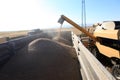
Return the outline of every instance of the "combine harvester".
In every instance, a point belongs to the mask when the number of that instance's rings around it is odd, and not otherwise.
[[[120,22],[118,21],[112,21],[104,22],[101,24],[96,25],[96,28],[94,32],[93,33],[93,34],[90,33],[68,18],[66,16],[62,15],[58,22],[61,24],[63,24],[64,21],[66,21],[85,34],[90,37],[87,43],[88,43],[86,47],[90,48],[89,49],[96,58],[107,67],[107,66],[113,68],[109,70],[111,71],[111,72],[116,79],[120,80]],[[73,42],[75,47],[79,57],[79,55],[83,55],[83,54],[78,52],[81,51],[80,47],[82,45],[78,45],[80,44],[80,40],[79,38],[78,43],[76,41],[74,44],[74,36],[73,38]],[[86,56],[90,53],[88,52],[87,54],[87,50],[84,54],[86,55]],[[80,59],[80,63],[82,63],[82,60],[81,60],[83,57]],[[78,39],[77,35],[76,38]],[[83,50],[82,51],[84,51],[84,49],[82,48]],[[88,60],[90,60],[89,58],[91,57],[89,57]],[[107,79],[102,79],[105,80]],[[75,35],[74,33],[73,35]],[[97,78],[96,80],[98,80]]]

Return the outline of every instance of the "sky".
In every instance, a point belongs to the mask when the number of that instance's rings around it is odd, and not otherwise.
[[[55,28],[59,28],[60,26],[59,22],[58,24],[57,22],[60,17],[62,14],[66,16],[71,19],[78,24],[81,24],[81,20],[82,6],[82,0],[0,0],[0,31],[7,31],[24,30],[29,30],[38,28],[40,29]],[[119,6],[120,0],[85,0],[86,4],[86,23],[89,24],[93,24],[99,22],[106,21],[110,20],[109,21],[117,20],[118,22],[120,19],[120,9],[119,11],[120,5]],[[65,23],[63,26],[63,27],[66,25],[70,26],[71,25],[66,22]]]

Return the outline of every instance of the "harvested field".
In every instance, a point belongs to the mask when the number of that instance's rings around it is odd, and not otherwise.
[[[79,71],[79,65],[75,51],[73,47],[64,44],[64,40],[61,41],[61,39],[56,40],[52,40],[44,38],[40,38],[33,41],[27,46],[20,51],[14,56],[10,59],[8,63],[4,65],[0,71],[0,80],[82,80],[81,75]],[[57,42],[60,41],[62,42]],[[66,41],[65,42],[66,44]]]
[[[4,32],[0,32],[0,37],[4,37],[15,38],[23,36],[26,36],[28,32],[27,30],[25,31],[12,31]]]

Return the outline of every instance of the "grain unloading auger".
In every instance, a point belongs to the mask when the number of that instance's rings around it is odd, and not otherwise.
[[[64,21],[66,21],[74,27],[76,28],[85,34],[90,37],[90,39],[93,39],[89,41],[91,42],[88,42],[91,44],[88,44],[92,53],[101,61],[103,61],[103,63],[108,64],[106,63],[111,63],[112,65],[110,67],[112,66],[112,70],[113,68],[112,72],[114,76],[118,79],[120,79],[120,21],[108,21],[104,22],[101,24],[96,25],[96,28],[94,32],[93,33],[93,34],[90,33],[80,26],[71,20],[67,17],[63,15],[61,15],[61,18],[57,21],[61,24],[63,24]],[[94,43],[92,46],[91,43]],[[105,59],[105,63],[104,60],[101,59]]]

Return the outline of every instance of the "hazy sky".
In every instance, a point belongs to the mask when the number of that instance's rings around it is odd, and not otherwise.
[[[0,0],[0,31],[4,31],[19,30],[24,30],[29,29],[40,28],[40,29],[56,27],[57,29],[60,25],[57,22],[60,16],[61,15],[63,14],[68,17],[74,21],[79,24],[81,24],[81,4],[82,0]],[[91,24],[104,21],[111,20],[120,20],[120,9],[119,11],[120,5],[120,0],[86,0],[86,22],[89,24]],[[64,25],[63,26],[64,28]]]

